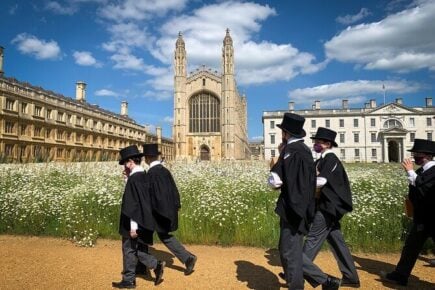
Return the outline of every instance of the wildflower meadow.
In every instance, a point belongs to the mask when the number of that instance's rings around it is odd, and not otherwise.
[[[122,168],[115,162],[88,162],[84,163],[0,164],[0,234],[47,235],[67,238],[82,246],[93,246],[99,238],[119,238],[118,231],[119,214],[124,182],[121,174]],[[253,161],[251,162],[205,162],[193,163],[175,162],[167,165],[175,177],[181,196],[180,224],[176,236],[185,243],[258,246],[258,247],[277,247],[279,232],[278,218],[274,212],[275,202],[280,192],[269,189],[266,182],[269,170],[267,162]],[[354,250],[382,252],[397,251],[402,247],[405,234],[410,221],[404,214],[404,197],[407,192],[407,179],[399,164],[345,164],[351,183],[355,210],[342,219],[342,230],[349,245]]]

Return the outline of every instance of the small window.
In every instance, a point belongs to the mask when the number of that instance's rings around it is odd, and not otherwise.
[[[311,128],[316,128],[316,120],[311,120]]]
[[[275,135],[271,135],[270,138],[271,144],[275,144]]]
[[[204,87],[206,85],[206,81],[205,77],[202,81]]]
[[[360,157],[360,149],[355,149],[355,157],[358,158]]]
[[[355,143],[359,143],[359,133],[354,133],[354,141]]]
[[[414,142],[415,138],[415,133],[410,133],[410,142]]]
[[[377,141],[376,138],[376,133],[371,133],[371,142],[374,143]]]
[[[359,126],[359,120],[358,119],[354,119],[353,121],[355,129],[356,128]]]
[[[432,134],[433,133],[429,132],[427,134],[427,140],[432,141]]]
[[[6,109],[11,111],[15,110],[14,109],[15,100],[7,99],[6,100]]]
[[[325,121],[325,127],[328,128],[330,127],[330,121],[331,120],[327,119]]]
[[[415,119],[416,118],[410,117],[409,122],[409,126],[411,127],[415,127]]]
[[[275,121],[270,121],[270,129],[274,129],[275,127]]]
[[[375,148],[371,150],[372,154],[372,157],[377,157],[377,151]]]
[[[42,107],[36,106],[35,107],[35,116],[37,116],[41,117],[42,115]]]
[[[5,133],[14,133],[14,123],[9,121],[6,121],[5,124]]]
[[[340,149],[340,157],[341,159],[345,159],[346,155],[345,154],[345,149]]]
[[[52,110],[51,109],[47,109],[46,114],[47,119],[52,119]]]
[[[340,133],[340,143],[345,143],[345,133]]]
[[[432,118],[427,118],[427,126],[432,126]]]
[[[27,103],[22,103],[21,108],[21,113],[23,114],[27,114]]]
[[[342,129],[344,126],[344,119],[339,119],[339,125]]]
[[[275,157],[276,154],[275,149],[272,149],[271,152],[271,157]]]
[[[371,118],[370,121],[370,123],[371,127],[375,127],[376,125],[376,119],[375,118]]]

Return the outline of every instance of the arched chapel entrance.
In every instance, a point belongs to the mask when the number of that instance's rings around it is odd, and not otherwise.
[[[200,160],[205,161],[209,161],[210,159],[210,150],[208,146],[206,145],[201,145],[200,150]]]

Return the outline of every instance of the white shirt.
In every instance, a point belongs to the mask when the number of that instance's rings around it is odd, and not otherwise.
[[[140,172],[144,172],[144,168],[138,165],[136,165],[132,170],[129,176],[133,175],[135,173]],[[138,224],[132,219],[130,219],[130,230],[132,231],[136,231],[138,228]]]
[[[327,178],[323,177],[317,177],[316,180],[316,187],[319,188],[323,187],[327,182]],[[326,149],[325,151],[321,153],[320,158],[324,158],[327,154],[331,153],[334,154],[332,150],[330,149]],[[337,165],[337,163],[332,170],[333,172],[336,169]],[[317,171],[317,166],[316,169]]]
[[[417,173],[413,170],[409,170],[408,172],[407,170],[408,176],[408,181],[411,185],[415,186],[415,181],[417,177]],[[423,172],[424,172],[429,169],[433,166],[435,166],[435,161],[430,161],[423,165]]]
[[[161,164],[162,163],[158,160],[154,160],[156,161],[151,162],[149,166],[149,169],[157,165]]]
[[[275,172],[271,171],[268,180],[268,184],[271,188],[276,189],[280,188],[281,187],[283,182],[282,181],[278,174]],[[303,140],[303,138],[298,138],[292,137],[288,140],[287,144],[291,144],[291,143]],[[285,154],[284,159],[286,159],[289,155]]]

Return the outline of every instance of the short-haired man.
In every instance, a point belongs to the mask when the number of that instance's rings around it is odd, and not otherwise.
[[[122,237],[123,266],[122,279],[120,282],[112,282],[112,286],[116,288],[136,288],[135,272],[138,258],[143,265],[150,269],[154,269],[155,276],[155,285],[158,285],[162,280],[164,266],[165,262],[159,261],[153,256],[142,250],[147,248],[147,244],[152,244],[152,237],[155,226],[154,219],[152,215],[150,191],[150,184],[148,179],[144,170],[140,165],[143,154],[138,149],[136,145],[132,145],[120,150],[120,157],[119,164],[124,166],[124,171],[129,173],[127,181],[122,199],[119,232]]]
[[[409,192],[408,196],[413,206],[413,222],[402,251],[400,259],[394,271],[389,273],[381,273],[382,279],[404,286],[408,285],[408,279],[414,266],[420,252],[426,240],[430,237],[435,241],[435,163],[433,160],[435,153],[435,141],[420,139],[415,139],[413,146],[409,151],[413,153],[414,160],[416,165],[421,167],[414,171],[411,159],[406,159],[402,162],[402,166],[407,173],[409,185]]]

